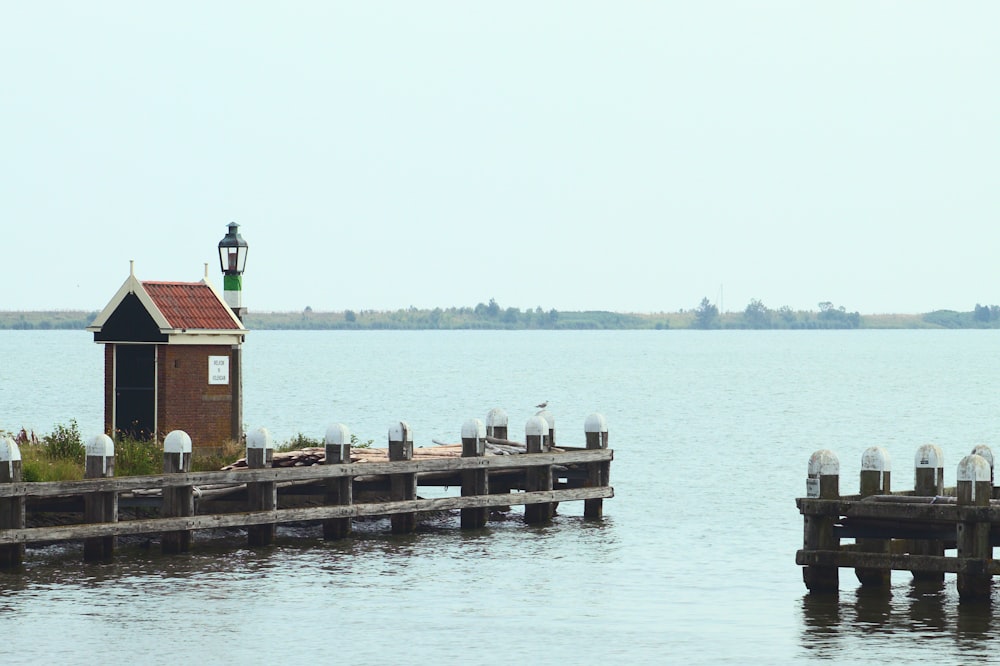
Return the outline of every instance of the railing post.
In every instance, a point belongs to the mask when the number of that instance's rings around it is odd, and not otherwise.
[[[90,479],[113,478],[115,474],[115,453],[114,442],[106,433],[94,437],[86,444],[85,478]],[[101,523],[114,523],[118,521],[118,492],[88,492],[84,497],[84,523],[90,524]],[[112,559],[116,548],[116,536],[86,538],[84,542],[84,561],[106,561]]]
[[[807,482],[807,497],[818,499],[839,499],[839,461],[834,452],[824,449],[815,452],[809,460]],[[839,540],[834,531],[834,524],[836,517],[828,514],[804,516],[804,551],[839,551]],[[803,579],[810,592],[830,592],[837,591],[839,587],[839,572],[837,566],[805,565],[803,569]]]
[[[914,496],[934,497],[942,495],[944,490],[944,458],[941,448],[932,444],[926,444],[919,447],[915,455],[915,473]],[[911,540],[909,551],[912,555],[919,555],[944,556],[944,543],[940,540],[916,540]],[[944,579],[944,572],[911,571],[915,580],[941,583]]]
[[[8,436],[2,436],[0,440],[0,483],[22,483],[22,462],[20,450],[14,439]],[[23,529],[25,524],[25,499],[22,495],[17,497],[0,498],[0,529]],[[0,568],[15,568],[22,565],[25,549],[24,544],[0,545]]]
[[[328,427],[325,436],[325,465],[351,464],[351,436],[349,430],[344,424],[337,423]],[[326,504],[349,506],[353,501],[353,476],[329,478],[326,483]],[[324,538],[329,540],[347,537],[351,533],[352,521],[350,517],[326,519],[323,524]]]
[[[608,430],[606,418],[601,413],[592,413],[585,419],[585,440],[587,449],[608,449]],[[606,462],[588,463],[587,468],[588,472],[587,487],[604,487],[610,485],[610,461]],[[584,517],[590,519],[603,519],[603,498],[584,500]]]
[[[973,507],[989,507],[992,488],[989,462],[978,454],[969,454],[959,464],[957,474],[957,498],[960,514],[956,530],[957,557],[960,561],[960,570],[957,576],[957,587],[961,600],[990,599],[992,576],[989,569],[993,551],[990,545],[990,525],[988,514],[974,512]]]
[[[468,458],[472,457],[479,458],[485,457],[485,445],[486,427],[480,419],[474,418],[466,421],[462,427],[462,458]],[[470,496],[485,495],[489,493],[487,469],[462,469],[462,484],[461,495],[465,497]],[[475,529],[484,527],[488,522],[489,507],[476,507],[474,508],[464,508],[460,510],[461,524],[462,529]]]
[[[265,469],[271,467],[273,459],[273,441],[267,429],[261,426],[247,435],[246,448],[247,469]],[[277,489],[275,481],[247,482],[248,511],[273,511],[277,509]],[[276,524],[272,523],[253,525],[248,526],[248,546],[265,546],[273,543],[276,532]]]
[[[548,423],[543,417],[535,415],[526,422],[526,454],[546,452],[546,438],[548,431]],[[542,466],[533,466],[525,469],[525,491],[551,491],[553,487],[551,464]],[[552,503],[547,503],[525,504],[524,521],[529,524],[546,522],[552,518]]]
[[[413,454],[413,445],[412,432],[407,423],[401,421],[390,428],[388,436],[388,456],[390,461],[412,460]],[[416,500],[417,495],[417,479],[415,473],[390,474],[391,500],[396,501]],[[391,531],[396,534],[410,533],[416,530],[416,513],[400,513],[391,515]]]
[[[182,430],[173,430],[164,438],[164,474],[186,473],[190,471],[192,445],[190,436]],[[163,487],[161,516],[166,517],[184,517],[194,515],[194,503],[192,486]],[[164,553],[177,553],[189,551],[192,531],[187,529],[178,531],[164,532],[161,536],[161,548]]]
[[[891,494],[890,484],[891,460],[888,451],[882,447],[873,446],[867,449],[862,456],[860,478],[860,497]],[[891,568],[855,568],[855,574],[862,585],[876,587],[889,587],[891,583]],[[859,552],[878,553],[889,553],[891,548],[891,540],[887,539],[857,538],[856,542]]]

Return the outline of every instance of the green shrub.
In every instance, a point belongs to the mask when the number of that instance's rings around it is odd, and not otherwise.
[[[163,452],[160,443],[154,440],[138,440],[127,437],[121,437],[115,444],[115,476],[125,476],[152,475],[162,473],[163,469]]]
[[[86,448],[82,441],[77,422],[73,418],[67,427],[61,424],[56,426],[54,431],[42,438],[45,454],[54,461],[61,460],[72,461],[79,464],[84,464],[86,457]]]

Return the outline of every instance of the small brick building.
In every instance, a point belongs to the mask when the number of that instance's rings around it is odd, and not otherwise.
[[[129,277],[104,309],[86,330],[94,332],[94,341],[105,345],[105,431],[114,436],[124,435],[140,439],[161,438],[178,428],[188,433],[195,448],[211,448],[242,437],[242,407],[241,346],[247,331],[222,297],[206,279],[196,283],[140,281],[131,270]]]

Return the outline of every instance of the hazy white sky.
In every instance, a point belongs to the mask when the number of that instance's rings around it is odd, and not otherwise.
[[[197,281],[210,261],[210,277],[222,288],[215,247],[234,220],[250,245],[243,300],[250,310],[331,310],[474,305],[495,298],[502,306],[652,312],[694,308],[705,295],[727,310],[742,310],[753,297],[774,308],[815,309],[821,300],[864,313],[970,309],[977,303],[1000,303],[1000,85],[1000,3],[898,1],[456,2],[5,2],[0,9],[0,169],[0,247],[3,259],[0,309],[101,309],[128,275],[130,258],[140,279]]]

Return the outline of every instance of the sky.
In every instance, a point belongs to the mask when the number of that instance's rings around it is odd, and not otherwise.
[[[205,274],[222,289],[216,246],[234,220],[249,245],[242,300],[249,311],[328,311],[471,306],[494,299],[503,307],[667,313],[697,307],[705,297],[725,311],[741,311],[753,298],[774,309],[816,310],[820,301],[864,313],[916,313],[1000,303],[1000,85],[1000,2],[850,1],[830,2],[724,0],[443,2],[213,1],[156,3],[37,1],[0,5],[0,257],[0,310],[101,310],[129,275],[130,260],[140,280],[199,281]]]

